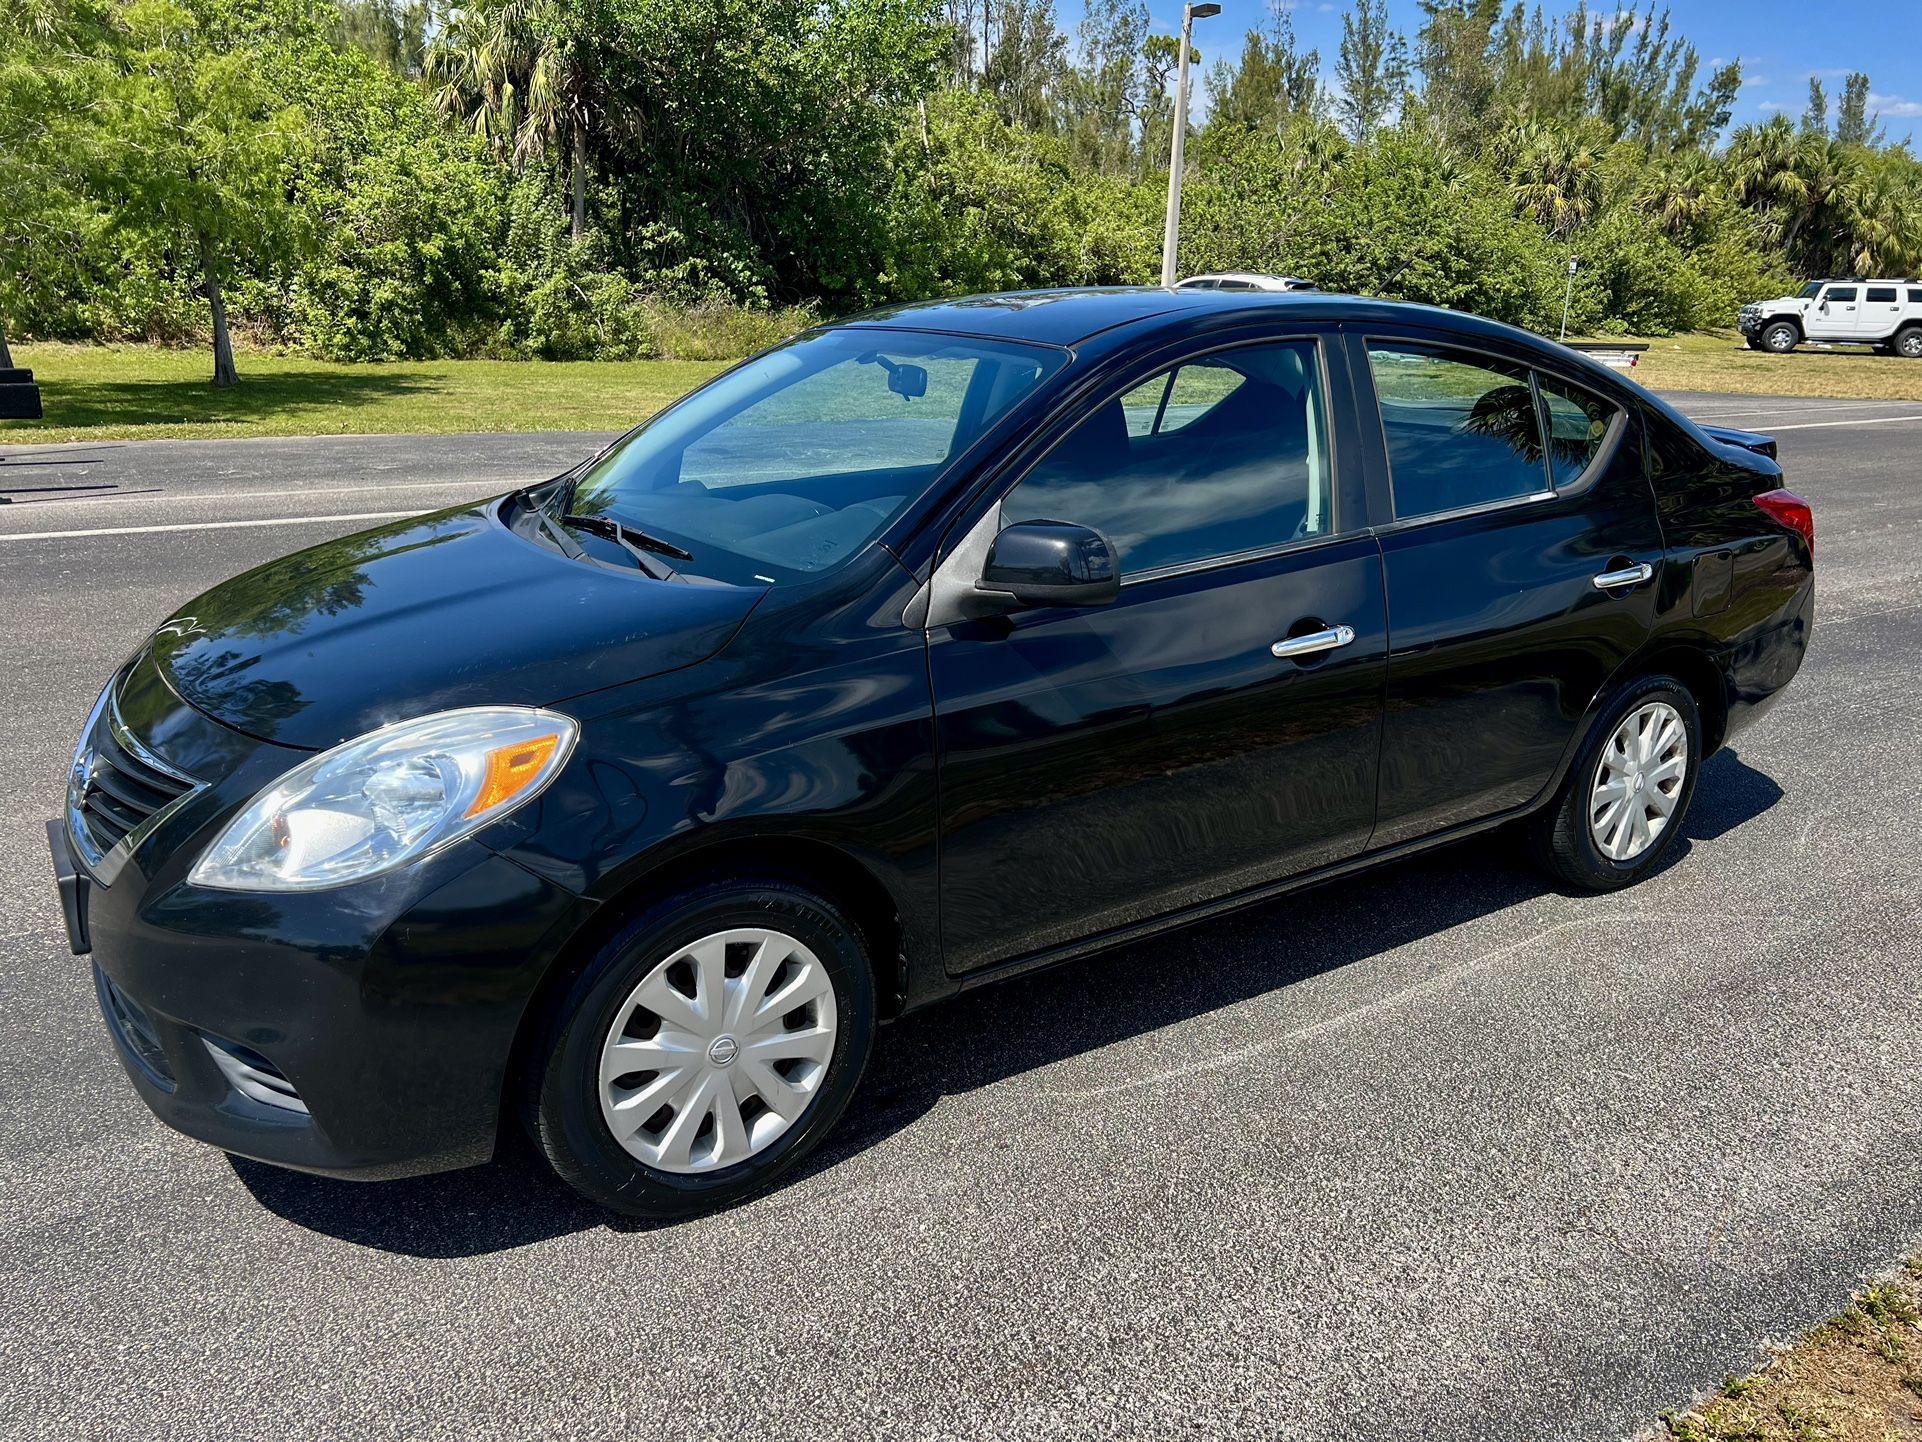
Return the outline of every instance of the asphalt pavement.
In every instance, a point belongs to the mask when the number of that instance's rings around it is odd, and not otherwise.
[[[76,729],[104,677],[174,606],[222,577],[389,514],[430,509],[555,473],[600,437],[497,436],[27,445],[0,436],[0,1097],[0,1435],[22,1438],[1183,1437],[1555,1439],[1622,1437],[1837,1309],[1864,1277],[1922,1243],[1922,405],[1680,396],[1698,418],[1778,433],[1790,482],[1817,512],[1818,614],[1808,663],[1777,709],[1704,770],[1679,860],[1624,895],[1573,898],[1550,890],[1497,839],[1473,841],[1155,942],[987,990],[889,1029],[840,1136],[792,1185],[724,1215],[659,1229],[609,1221],[519,1156],[445,1177],[358,1187],[236,1162],[160,1128],[126,1086],[96,1014],[85,963],[67,954],[44,848]]]

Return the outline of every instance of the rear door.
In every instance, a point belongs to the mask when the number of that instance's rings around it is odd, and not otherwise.
[[[1864,286],[1860,312],[1861,321],[1859,339],[1880,341],[1891,337],[1897,329],[1903,315],[1902,288],[1894,285],[1884,286]]]
[[[1363,515],[1351,397],[1333,335],[1304,331],[1284,339],[1197,352],[1107,394],[972,525],[942,575],[1001,526],[1038,518],[1072,522],[1101,530],[1122,561],[1121,597],[1107,607],[1030,609],[974,620],[929,619],[928,648],[940,755],[942,932],[950,971],[960,972],[1128,925],[1360,852],[1373,825],[1386,633],[1380,553]]]
[[[1412,332],[1354,337],[1355,367],[1372,385],[1385,493],[1375,508],[1393,519],[1380,528],[1391,628],[1376,847],[1526,804],[1546,787],[1598,690],[1650,633],[1663,543],[1636,427],[1624,409],[1577,381],[1535,369],[1527,360]]]

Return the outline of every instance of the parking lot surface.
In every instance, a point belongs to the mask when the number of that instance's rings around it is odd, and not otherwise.
[[[1863,1277],[1922,1241],[1922,405],[1679,396],[1698,418],[1778,433],[1790,483],[1815,505],[1819,583],[1815,642],[1799,680],[1772,714],[1704,769],[1681,859],[1627,894],[1574,898],[1551,891],[1496,838],[1471,842],[1122,952],[999,986],[890,1028],[839,1138],[790,1186],[724,1215],[658,1230],[609,1221],[520,1157],[440,1178],[358,1187],[236,1162],[161,1129],[126,1086],[96,1014],[85,962],[67,955],[43,842],[79,722],[108,672],[177,604],[222,577],[391,513],[432,509],[553,473],[597,443],[591,436],[319,439],[0,447],[0,677],[0,1433],[23,1438],[960,1437],[1608,1438],[1624,1435],[1837,1309]]]

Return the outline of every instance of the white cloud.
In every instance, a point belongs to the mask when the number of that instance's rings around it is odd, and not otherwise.
[[[1777,103],[1770,101],[1763,102],[1758,106],[1758,110],[1763,113],[1773,113],[1782,111],[1784,107]]]
[[[1871,92],[1868,98],[1868,108],[1872,114],[1879,114],[1886,118],[1911,118],[1922,117],[1922,101],[1910,100],[1894,95],[1882,95]]]

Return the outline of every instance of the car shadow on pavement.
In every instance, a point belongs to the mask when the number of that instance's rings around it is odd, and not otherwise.
[[[785,1184],[790,1187],[865,1151],[912,1124],[947,1095],[961,1094],[1324,974],[1541,896],[1546,884],[1504,832],[1495,832],[1163,936],[975,991],[883,1029],[863,1085],[836,1132]],[[642,1232],[662,1225],[616,1217],[577,1197],[549,1172],[517,1129],[509,1127],[499,1156],[485,1167],[379,1184],[335,1181],[232,1158],[233,1171],[265,1208],[303,1227],[369,1248],[442,1260],[501,1251],[592,1228]],[[1785,793],[1773,780],[1726,750],[1706,763],[1683,841],[1661,868],[1687,857],[1690,842],[1717,839],[1772,807]]]

